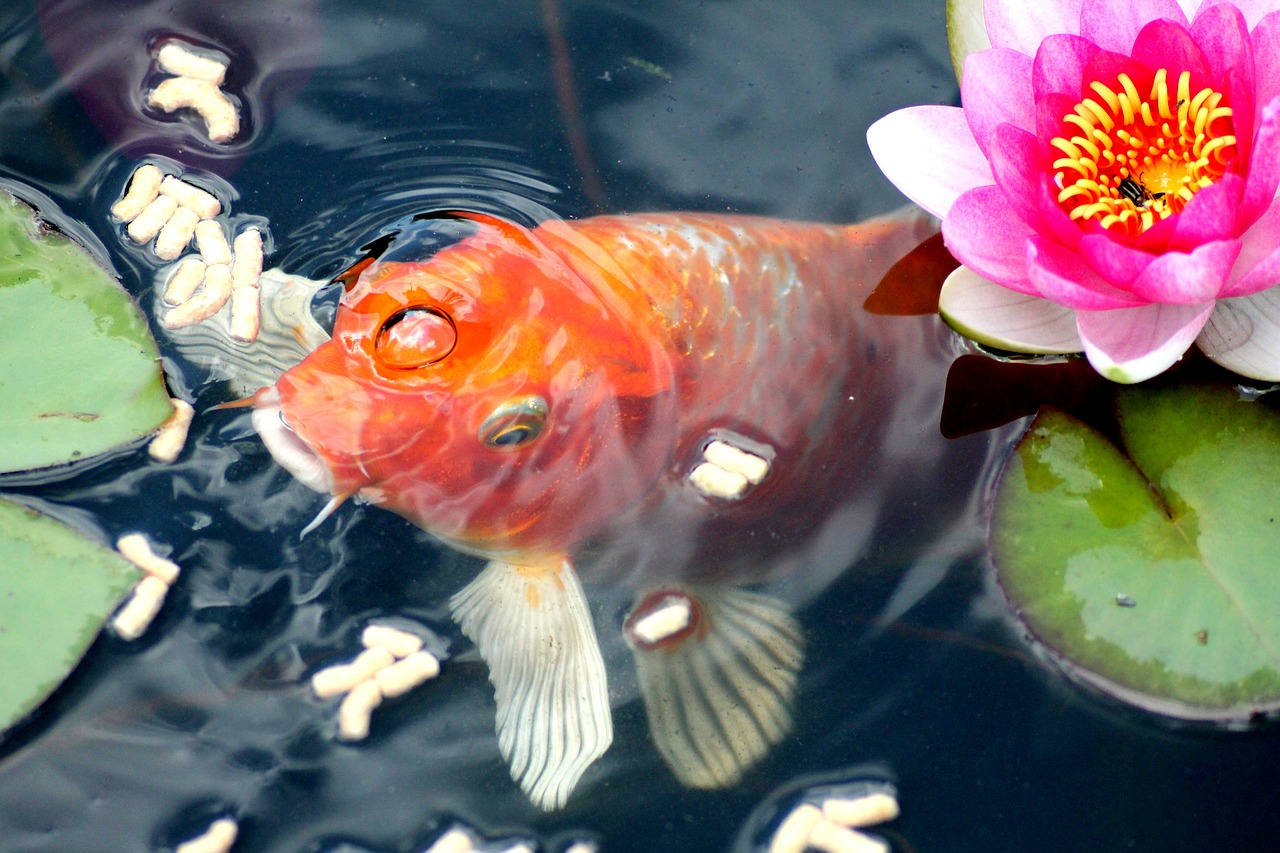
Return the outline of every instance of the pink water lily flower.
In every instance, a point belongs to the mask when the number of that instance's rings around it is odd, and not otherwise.
[[[991,47],[966,58],[961,81],[962,108],[919,105],[882,118],[867,132],[871,150],[882,170],[909,198],[941,218],[945,244],[963,265],[944,286],[942,312],[963,333],[1004,348],[1043,352],[1084,351],[1096,370],[1118,382],[1138,382],[1162,372],[1196,342],[1209,357],[1246,376],[1279,381],[1280,377],[1280,257],[1280,0],[1183,0],[985,0],[985,24]]]

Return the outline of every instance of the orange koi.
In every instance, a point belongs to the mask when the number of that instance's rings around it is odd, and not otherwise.
[[[845,227],[703,213],[606,216],[526,227],[485,215],[458,212],[472,232],[425,260],[386,253],[351,272],[329,341],[255,397],[253,421],[273,457],[305,484],[332,497],[328,512],[349,495],[397,512],[453,547],[489,560],[485,570],[450,602],[455,618],[488,662],[497,698],[499,747],[524,791],[543,808],[558,808],[613,737],[605,668],[579,576],[633,584],[643,592],[625,624],[654,740],[667,763],[685,784],[707,788],[731,785],[788,732],[804,641],[785,601],[740,587],[795,569],[856,497],[867,471],[876,471],[893,401],[935,336],[931,319],[871,317],[861,303],[889,266],[936,229],[923,215],[894,216]]]

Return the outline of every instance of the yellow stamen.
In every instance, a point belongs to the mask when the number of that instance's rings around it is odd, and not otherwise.
[[[1053,149],[1062,155],[1053,161],[1058,200],[1073,221],[1088,223],[1133,238],[1182,209],[1195,193],[1219,180],[1238,154],[1231,107],[1223,104],[1225,95],[1206,86],[1193,93],[1190,71],[1179,72],[1175,92],[1170,91],[1168,69],[1158,69],[1153,76],[1149,93],[1143,98],[1132,76],[1121,72],[1112,87],[1096,80],[1087,87],[1097,98],[1085,97],[1062,120],[1062,134],[1049,141]]]

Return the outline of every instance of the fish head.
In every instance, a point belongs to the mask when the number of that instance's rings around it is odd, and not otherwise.
[[[671,369],[664,349],[623,300],[593,284],[527,228],[489,217],[467,214],[481,224],[478,231],[424,261],[394,259],[392,252],[356,268],[339,303],[331,339],[255,397],[254,423],[275,459],[310,487],[340,497],[354,495],[397,512],[459,549],[492,558],[565,552],[609,516],[640,498],[657,481],[675,442]]]

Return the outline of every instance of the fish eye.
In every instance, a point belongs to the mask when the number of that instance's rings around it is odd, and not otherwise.
[[[480,427],[479,438],[485,445],[498,449],[512,449],[528,444],[539,436],[545,424],[548,412],[547,402],[540,395],[511,399],[496,408]]]
[[[397,312],[385,320],[377,333],[374,344],[375,355],[383,365],[397,369],[415,369],[439,362],[451,353],[457,342],[457,330],[448,314],[436,308],[410,307]]]

